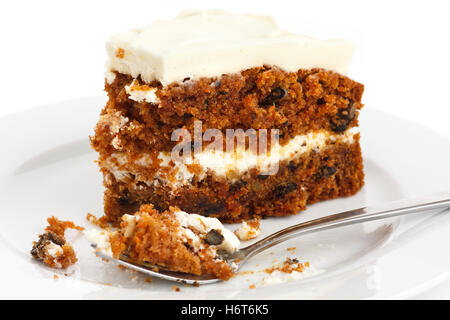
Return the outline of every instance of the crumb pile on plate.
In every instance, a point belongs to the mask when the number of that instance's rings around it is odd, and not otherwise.
[[[33,242],[33,246],[30,254],[36,259],[43,262],[50,267],[60,269],[65,269],[71,265],[75,264],[78,261],[74,250],[71,244],[66,241],[65,234],[66,229],[70,228],[81,231],[85,228],[76,225],[71,221],[62,221],[52,216],[46,220],[49,224],[45,229],[45,233],[39,235],[38,241]]]

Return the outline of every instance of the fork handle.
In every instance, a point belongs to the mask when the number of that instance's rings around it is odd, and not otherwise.
[[[305,234],[349,225],[399,216],[422,211],[450,207],[450,192],[446,192],[433,195],[426,198],[418,198],[395,201],[383,205],[375,206],[369,206],[323,217],[295,225],[274,233],[259,241],[239,251],[243,254],[242,259],[245,260],[266,249],[285,241]]]

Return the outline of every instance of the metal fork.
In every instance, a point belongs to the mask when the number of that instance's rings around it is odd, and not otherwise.
[[[412,213],[435,209],[450,207],[450,192],[433,195],[426,198],[409,199],[391,202],[380,206],[370,206],[343,212],[331,215],[305,222],[283,229],[231,254],[222,254],[222,258],[232,265],[235,273],[253,256],[269,248],[287,240],[310,233],[365,222],[390,218]],[[201,275],[201,276],[167,270],[161,267],[145,263],[133,261],[123,255],[119,259],[115,259],[98,251],[97,255],[115,263],[148,275],[166,280],[195,285],[209,284],[222,281],[212,275]]]

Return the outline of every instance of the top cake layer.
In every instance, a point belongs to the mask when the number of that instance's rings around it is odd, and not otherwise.
[[[266,16],[248,15],[236,15],[220,11],[207,11],[203,12],[187,12],[170,21],[156,21],[145,27],[120,33],[110,38],[107,44],[108,61],[107,66],[108,71],[116,71],[136,78],[140,76],[144,82],[159,81],[164,84],[189,78],[214,77],[264,65],[275,65],[289,72],[295,72],[299,69],[324,68],[346,75],[353,50],[351,44],[342,40],[320,40],[280,30],[272,18]]]

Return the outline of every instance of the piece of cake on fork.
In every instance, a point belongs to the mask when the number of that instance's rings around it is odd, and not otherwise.
[[[171,21],[156,21],[145,27],[117,34],[107,41],[108,56],[105,88],[109,99],[102,112],[91,141],[99,156],[98,162],[104,177],[105,193],[104,199],[105,213],[109,221],[118,223],[123,214],[137,212],[142,204],[152,204],[157,210],[166,211],[172,206],[184,211],[217,218],[224,222],[235,222],[265,216],[282,216],[295,214],[315,202],[355,194],[365,184],[358,129],[358,118],[364,86],[346,76],[353,50],[350,44],[342,40],[319,40],[280,30],[271,17],[251,15],[236,15],[219,11],[186,12]]]
[[[104,256],[122,259],[147,266],[151,264],[151,268],[162,268],[166,270],[202,275],[209,274],[221,279],[227,280],[234,275],[234,264],[227,262],[224,258],[224,254],[231,254],[238,250],[240,242],[233,232],[225,228],[218,219],[184,212],[173,206],[163,212],[156,211],[152,205],[142,205],[139,211],[132,215],[123,214],[118,230],[90,230],[85,234],[88,241],[96,246],[96,252],[101,252]]]

